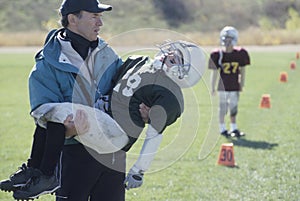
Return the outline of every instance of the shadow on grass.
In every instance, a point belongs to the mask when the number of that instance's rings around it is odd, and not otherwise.
[[[242,138],[238,138],[240,139],[231,139],[231,141],[235,146],[250,147],[248,148],[259,149],[266,149],[270,150],[273,149],[273,148],[278,146],[278,143],[271,143],[263,141],[252,141]]]

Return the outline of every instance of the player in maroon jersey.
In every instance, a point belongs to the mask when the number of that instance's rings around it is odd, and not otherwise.
[[[221,45],[225,47],[225,49],[220,48],[220,49],[212,51],[211,55],[210,53],[209,67],[212,71],[211,83],[212,95],[215,95],[216,91],[216,84],[219,74],[219,80],[218,84],[217,89],[219,96],[219,119],[220,133],[226,137],[233,136],[240,137],[246,134],[240,131],[237,126],[236,118],[238,111],[239,92],[243,90],[245,78],[245,66],[250,64],[250,58],[247,51],[244,48],[236,47],[237,42],[238,38],[238,32],[235,28],[230,26],[226,26],[221,30],[220,35],[220,39]],[[229,109],[230,115],[230,129],[229,132],[226,128],[225,117]]]

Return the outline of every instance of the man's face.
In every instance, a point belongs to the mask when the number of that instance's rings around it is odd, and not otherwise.
[[[166,59],[165,57],[165,63],[169,68],[175,65],[175,66],[179,66],[183,64],[182,61],[183,61],[182,54],[177,51],[173,51],[169,52],[166,56],[165,54]]]
[[[225,37],[224,42],[224,46],[227,47],[232,47],[232,43],[233,39],[232,37]]]
[[[81,13],[79,17],[77,16],[75,16],[74,20],[74,24],[72,24],[72,26],[71,30],[76,33],[80,35],[90,41],[92,41],[96,40],[101,26],[103,25],[101,17],[102,17],[102,13],[92,13],[85,11],[81,11]]]

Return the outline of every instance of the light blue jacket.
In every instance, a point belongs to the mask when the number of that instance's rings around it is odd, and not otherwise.
[[[62,48],[58,38],[59,34],[65,30],[61,29],[49,33],[47,37],[46,42],[43,48],[35,57],[36,63],[31,72],[29,78],[29,91],[31,110],[32,111],[44,103],[63,102],[74,102],[88,105],[89,103],[85,98],[87,92],[93,100],[93,103],[99,97],[99,93],[96,93],[96,88],[104,96],[111,88],[113,75],[114,76],[118,68],[122,65],[122,61],[120,58],[108,44],[99,38],[99,43],[97,48],[92,52],[93,54],[92,60],[94,71],[94,75],[93,77],[98,87],[94,83],[90,84],[84,77],[78,67],[69,62],[62,52]],[[80,76],[82,82],[76,82]]]

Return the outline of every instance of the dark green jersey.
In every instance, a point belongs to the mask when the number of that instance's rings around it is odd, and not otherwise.
[[[148,60],[144,65],[140,66],[138,64],[134,67],[127,71],[127,73],[122,77],[114,88],[111,99],[111,112],[113,117],[127,134],[131,139],[131,146],[137,139],[144,128],[145,124],[141,117],[139,110],[139,105],[143,103],[152,109],[149,111],[150,124],[161,134],[167,126],[170,125],[176,121],[183,111],[184,104],[181,89],[177,84],[166,75],[164,71],[160,70],[154,70],[151,66],[150,60],[146,58]]]

